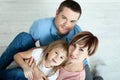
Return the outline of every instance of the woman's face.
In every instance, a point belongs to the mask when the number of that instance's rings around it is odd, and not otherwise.
[[[88,54],[88,47],[83,47],[83,45],[75,44],[71,44],[69,47],[69,52],[68,61],[74,63],[79,63],[83,62],[84,59],[87,58]]]

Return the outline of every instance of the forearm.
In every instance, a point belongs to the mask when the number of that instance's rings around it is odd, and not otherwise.
[[[23,58],[18,54],[14,56],[14,59],[17,64],[23,69],[25,69],[26,67],[30,67],[28,65],[24,60],[24,58]]]

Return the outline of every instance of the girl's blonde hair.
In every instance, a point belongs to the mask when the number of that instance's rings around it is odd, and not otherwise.
[[[50,51],[54,49],[59,47],[66,52],[63,54],[66,54],[66,56],[68,56],[67,52],[68,48],[67,50],[67,45],[65,41],[63,40],[59,40],[55,41],[49,44],[46,49],[44,49],[43,53],[41,54],[43,54],[40,61],[39,61],[37,66],[39,67],[45,59],[45,62],[47,58]],[[60,64],[61,65],[55,66],[53,68],[53,70],[46,76],[50,76],[54,74],[57,70],[59,68],[64,65],[67,59]]]
[[[69,45],[69,46],[73,44],[76,44],[83,45],[83,47],[88,47],[88,55],[90,56],[94,54],[98,46],[98,42],[99,42],[97,37],[92,34],[91,32],[87,31],[83,31],[74,36],[72,40]]]

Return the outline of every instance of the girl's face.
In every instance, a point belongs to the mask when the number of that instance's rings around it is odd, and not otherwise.
[[[71,44],[69,47],[69,52],[68,61],[74,63],[79,63],[83,62],[84,59],[87,58],[88,54],[88,47],[83,47],[83,45],[75,44]]]
[[[47,62],[48,62],[50,66],[57,66],[61,64],[65,59],[66,61],[67,55],[67,51],[66,51],[62,48],[60,47],[59,47],[52,49],[48,54]]]

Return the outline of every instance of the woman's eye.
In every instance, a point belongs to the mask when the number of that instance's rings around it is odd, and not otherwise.
[[[74,44],[71,45],[74,47],[76,47],[76,45]]]
[[[83,51],[85,51],[81,48],[78,50]]]

